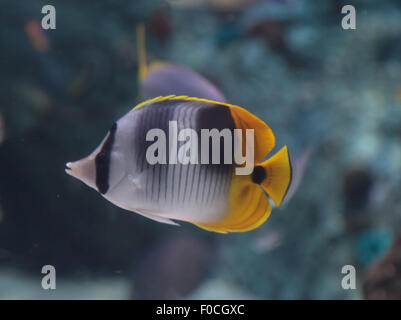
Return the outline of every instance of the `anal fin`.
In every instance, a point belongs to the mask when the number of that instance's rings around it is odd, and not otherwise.
[[[150,212],[144,209],[134,209],[135,213],[137,213],[145,217],[158,222],[171,225],[180,226],[178,223],[167,218],[161,217],[154,213],[148,213]]]

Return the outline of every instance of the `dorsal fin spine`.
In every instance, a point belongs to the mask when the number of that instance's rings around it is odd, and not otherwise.
[[[137,39],[137,52],[139,64],[138,69],[138,76],[139,80],[141,80],[145,78],[148,73],[148,69],[146,53],[145,31],[145,28],[143,24],[139,24],[136,29]]]
[[[184,95],[180,96],[173,95],[170,95],[166,96],[159,96],[145,101],[140,103],[133,108],[135,109],[139,108],[147,104],[169,100],[178,100],[193,101],[197,101],[215,104],[223,105],[229,107],[236,107],[241,108],[241,107],[226,103],[202,98],[193,97],[189,97]]]

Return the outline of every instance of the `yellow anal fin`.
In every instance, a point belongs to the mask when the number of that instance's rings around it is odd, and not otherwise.
[[[139,80],[141,80],[145,78],[148,73],[148,69],[146,53],[145,31],[145,28],[143,24],[139,24],[136,29],[137,43],[137,48],[138,62],[139,60],[138,67],[138,76]]]
[[[272,208],[267,198],[263,195],[259,199],[259,201],[255,210],[245,220],[238,224],[227,224],[223,221],[218,223],[193,223],[201,228],[206,230],[220,233],[237,232],[244,232],[249,231],[255,229],[264,223],[270,215]]]
[[[262,193],[257,206],[257,207],[253,213],[240,225],[236,226],[230,231],[244,232],[249,231],[255,229],[264,223],[270,215],[272,208],[270,203],[266,196]]]
[[[264,168],[266,173],[266,177],[261,183],[262,188],[267,192],[277,206],[279,206],[284,198],[289,187],[291,182],[292,172],[290,160],[287,148],[285,145],[282,149],[273,156],[264,162],[259,165]]]
[[[270,214],[272,208],[267,198],[259,186],[250,182],[249,176],[233,176],[233,182],[230,190],[229,205],[229,211],[227,215],[223,220],[211,223],[195,223],[197,226],[207,230],[221,233],[234,232],[243,232],[252,230],[264,223]]]
[[[204,229],[204,230],[213,232],[225,234],[229,232],[220,227],[216,226],[212,224],[204,223],[192,223],[195,225],[200,228]]]
[[[236,125],[237,129],[254,129],[254,161],[258,162],[262,161],[265,156],[272,150],[275,144],[275,137],[270,127],[263,121],[248,111],[238,106],[231,105],[230,108],[232,116]],[[245,132],[242,132],[242,146],[243,154],[245,151],[246,141],[246,137]]]

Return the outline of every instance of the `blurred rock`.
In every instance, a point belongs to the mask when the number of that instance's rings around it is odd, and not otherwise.
[[[395,240],[388,254],[383,258],[371,267],[369,269],[366,273],[363,280],[363,298],[375,300],[377,299],[384,300],[388,300],[392,299],[401,300],[401,236],[398,236]]]
[[[399,58],[401,54],[401,38],[399,34],[397,34],[391,35],[393,34],[387,36],[380,40],[380,41],[377,45],[376,53],[376,57],[379,62],[384,63],[391,61],[398,61],[399,63]]]
[[[171,20],[172,19],[169,13],[169,12],[164,11],[160,10],[157,10],[151,14],[149,24],[149,29],[150,33],[156,37],[159,41],[164,42],[168,41],[172,31]]]
[[[214,267],[216,256],[216,247],[214,243],[190,234],[180,232],[164,239],[155,245],[149,248],[138,264],[133,282],[133,288],[132,297],[135,299],[179,299],[189,294],[205,280],[209,271]]]
[[[371,175],[367,169],[362,168],[349,171],[345,174],[344,185],[345,210],[354,211],[359,211],[365,209],[369,202],[369,194],[371,190],[373,183],[373,179]]]
[[[40,117],[45,115],[51,112],[52,104],[51,98],[48,95],[45,90],[40,87],[27,83],[21,85],[18,89],[21,98],[23,103],[31,109],[26,111],[27,113],[32,112],[36,117]]]
[[[257,299],[257,297],[243,288],[239,286],[222,279],[209,279],[202,283],[194,292],[184,298],[187,299],[202,300],[248,300]]]
[[[287,22],[306,17],[307,14],[309,17],[320,10],[320,4],[315,5],[311,5],[309,1],[301,0],[258,0],[260,1],[255,1],[243,12],[241,20],[243,24],[249,26],[265,21],[278,21]]]
[[[206,0],[206,3],[215,11],[228,13],[226,12],[237,12],[242,10],[252,4],[256,0]]]
[[[282,240],[281,237],[280,233],[272,231],[273,232],[269,232],[265,231],[267,232],[260,233],[256,236],[254,241],[252,244],[252,249],[256,252],[262,254],[262,253],[266,253],[279,247]]]
[[[356,168],[345,173],[343,184],[344,207],[345,213],[345,219],[347,226],[350,230],[356,230],[369,225],[369,220],[367,216],[367,210],[370,200],[370,196],[373,184],[373,178],[367,168]]]
[[[124,278],[115,276],[106,279],[97,277],[81,278],[77,277],[73,278],[57,278],[56,290],[43,290],[41,283],[42,280],[39,268],[35,275],[28,275],[13,269],[0,268],[0,300],[34,300],[38,299],[57,300],[110,300],[123,300],[128,298],[129,288],[127,283]]]
[[[306,11],[310,15],[312,10],[308,10],[308,5],[303,1],[287,1],[263,0],[257,2],[241,15],[241,23],[247,35],[264,39],[273,51],[282,56],[291,67],[302,67],[307,65],[308,61],[303,55],[303,53],[295,51],[289,44],[289,28],[292,22],[306,15]]]

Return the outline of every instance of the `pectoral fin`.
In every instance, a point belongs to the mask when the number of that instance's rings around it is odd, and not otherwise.
[[[145,190],[147,174],[148,174],[147,170],[146,170],[134,175],[128,175],[128,179],[130,182],[133,188],[133,189],[143,191]]]

